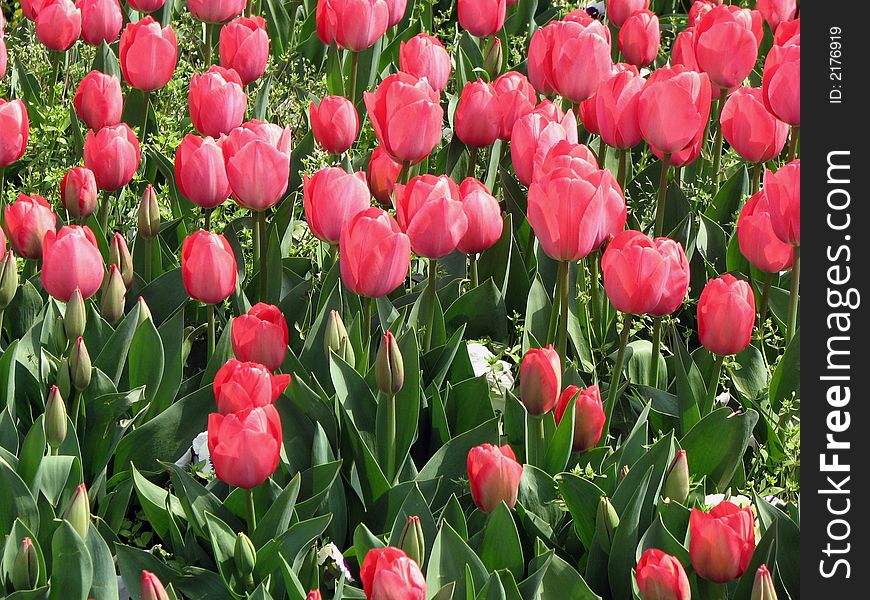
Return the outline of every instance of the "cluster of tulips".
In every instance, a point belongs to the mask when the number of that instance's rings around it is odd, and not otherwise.
[[[357,57],[406,17],[404,0],[318,0],[316,32],[323,43],[352,53],[348,97],[328,96],[309,106],[313,139],[336,163],[354,147],[366,116],[379,142],[364,173],[328,165],[303,178],[304,216],[311,234],[332,248],[345,288],[361,298],[366,337],[373,334],[371,301],[406,286],[413,256],[428,260],[423,348],[431,347],[439,261],[457,251],[468,256],[468,280],[478,285],[477,257],[502,238],[504,221],[497,189],[475,178],[478,158],[510,144],[509,159],[517,179],[527,190],[526,217],[540,250],[558,264],[554,345],[527,350],[520,369],[520,398],[530,417],[529,463],[539,461],[544,441],[543,417],[552,412],[556,423],[575,411],[573,451],[582,452],[606,442],[623,375],[626,349],[635,315],[654,318],[650,381],[657,382],[663,318],[683,307],[690,284],[690,264],[682,245],[664,230],[668,178],[679,182],[690,164],[719,184],[724,141],[752,167],[752,193],[736,222],[740,252],[760,272],[773,274],[792,269],[786,340],[796,332],[800,265],[800,22],[794,0],[758,0],[757,11],[708,0],[693,3],[687,28],[677,34],[668,64],[645,74],[660,54],[661,27],[647,0],[607,1],[609,27],[581,7],[535,31],[529,42],[526,73],[501,71],[501,31],[511,1],[457,0],[459,26],[480,40],[490,73],[464,85],[452,116],[452,134],[468,148],[468,176],[460,182],[425,170],[424,162],[442,142],[445,112],[442,96],[452,75],[451,55],[435,36],[423,32],[401,43],[399,69],[357,98]],[[122,82],[95,69],[81,80],[71,104],[87,128],[82,166],[71,167],[61,183],[62,214],[37,194],[22,193],[3,211],[4,231],[0,301],[8,305],[18,286],[16,257],[26,260],[26,274],[40,269],[43,290],[67,306],[71,346],[66,361],[76,389],[83,390],[87,351],[82,340],[84,301],[101,291],[100,312],[109,323],[119,322],[136,275],[148,284],[151,272],[136,273],[124,235],[109,231],[113,194],[133,181],[147,140],[149,95],[169,83],[175,71],[179,48],[173,28],[147,16],[125,25],[119,0],[21,0],[40,42],[56,53],[66,52],[79,38],[88,45],[117,44],[125,84],[145,94],[145,119],[137,132],[122,120]],[[266,260],[268,214],[286,196],[291,172],[291,128],[247,118],[248,87],[266,72],[270,42],[263,17],[251,16],[247,0],[187,0],[192,16],[206,24],[205,70],[192,76],[187,97],[192,128],[175,151],[174,174],[178,191],[201,210],[203,228],[184,238],[179,262],[188,296],[208,306],[208,354],[216,347],[214,308],[237,291],[237,256],[225,236],[211,230],[211,211],[230,198],[252,214],[262,301],[269,275]],[[277,307],[260,302],[232,322],[233,358],[218,370],[213,386],[217,409],[208,419],[208,446],[218,479],[248,491],[267,480],[280,464],[282,423],[273,405],[291,380],[281,373],[289,341],[287,322]],[[568,329],[569,306],[577,300],[570,275],[580,261],[589,268],[592,318],[605,308],[602,293],[623,316],[618,349],[604,400],[598,386],[562,386],[563,369],[572,362]],[[706,282],[697,305],[698,339],[715,357],[713,396],[725,356],[739,353],[749,346],[757,318],[766,316],[770,278],[758,297],[748,281],[726,274]],[[690,561],[697,575],[719,584],[737,579],[747,569],[755,547],[753,511],[724,501],[707,513],[693,508],[690,525]],[[484,512],[515,504],[523,468],[510,445],[473,447],[466,460],[474,503]],[[386,547],[361,556],[363,589],[370,600],[426,598],[426,583],[417,561],[400,548]],[[644,600],[690,598],[687,574],[677,558],[649,548],[636,565],[636,583]],[[657,200],[650,228],[626,199],[630,150],[644,142],[661,162]],[[0,172],[25,154],[30,133],[25,103],[0,99]],[[383,392],[395,395],[395,377],[401,370],[391,332],[384,333],[376,367]],[[149,184],[142,193],[137,231],[148,240],[161,229],[157,195]],[[744,85],[758,61],[766,21],[775,41],[764,62],[761,88]],[[142,573],[143,599],[166,598],[162,584],[148,571]],[[681,501],[686,501],[688,468],[684,452],[675,459],[669,476],[686,482]],[[166,0],[126,0],[142,14],[160,9]],[[108,239],[108,262],[88,221],[93,214]],[[219,64],[211,64],[213,24],[219,24]],[[755,577],[758,590],[773,590],[764,565]],[[6,72],[6,47],[0,35],[0,78]],[[619,155],[616,175],[606,166],[611,148]],[[582,142],[599,139],[596,151]],[[257,519],[250,501],[251,529]]]

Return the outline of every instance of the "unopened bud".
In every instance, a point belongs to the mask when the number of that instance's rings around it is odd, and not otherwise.
[[[425,540],[419,516],[409,516],[400,537],[399,547],[413,560],[419,565],[422,565],[425,555]]]
[[[404,371],[403,358],[394,335],[388,330],[382,338],[377,355],[375,368],[376,380],[379,389],[385,394],[394,395],[402,389],[404,382]]]
[[[688,499],[690,479],[686,451],[684,450],[679,450],[672,462],[666,477],[664,489],[664,496],[675,502],[683,504]]]
[[[322,600],[322,596],[320,591],[319,589],[315,589],[308,592],[307,597],[306,595],[306,600]]]
[[[146,187],[140,203],[137,216],[138,226],[138,233],[145,238],[153,238],[158,235],[160,228],[160,215],[155,192],[152,185],[148,184]]]
[[[12,250],[6,252],[0,265],[0,309],[5,309],[12,301],[17,292],[19,280],[18,277],[18,267],[17,262]]]
[[[62,517],[73,527],[83,540],[87,538],[90,522],[90,510],[88,494],[85,484],[80,484],[76,489]]]
[[[234,562],[236,570],[242,580],[247,580],[253,572],[256,561],[256,550],[252,542],[248,536],[240,532],[237,536],[234,548]]]
[[[67,303],[64,318],[64,330],[68,340],[74,340],[83,335],[85,330],[87,319],[86,305],[80,290],[76,287]]]
[[[106,321],[111,324],[117,323],[124,314],[125,294],[127,289],[120,271],[114,263],[109,266],[109,273],[106,285],[104,287],[101,300],[101,314]]]
[[[491,79],[497,78],[501,73],[503,62],[503,50],[501,41],[499,37],[494,36],[493,39],[486,52],[483,66],[485,71],[489,74]]]
[[[777,600],[777,594],[769,571],[765,564],[762,564],[756,572],[752,591],[751,600]]]
[[[146,321],[153,321],[152,313],[145,300],[142,296],[139,296],[137,300],[139,308],[139,314],[138,325],[140,325]]]
[[[69,363],[70,379],[75,389],[81,391],[87,388],[90,384],[92,372],[92,365],[89,353],[82,337],[80,335],[77,339],[70,352]]]
[[[109,249],[109,258],[108,263],[111,265],[117,265],[122,277],[124,284],[127,289],[132,285],[134,277],[134,272],[132,258],[126,241],[123,235],[116,231],[112,238]]]
[[[141,576],[141,600],[170,600],[165,588],[157,576],[150,572],[143,570]]]
[[[57,386],[56,385],[51,388],[46,405],[44,420],[44,427],[46,438],[49,446],[56,449],[64,442],[67,434],[67,413],[64,400]]]
[[[11,574],[12,586],[15,591],[33,590],[37,585],[39,574],[39,563],[35,548],[30,537],[25,537],[22,540],[12,566]]]
[[[330,351],[334,352],[349,364],[353,365],[355,362],[355,355],[345,326],[338,311],[331,310],[324,338],[324,343],[325,351],[328,357]]]
[[[595,525],[597,537],[601,546],[605,553],[609,554],[615,531],[620,521],[617,513],[610,500],[606,497],[600,497]]]

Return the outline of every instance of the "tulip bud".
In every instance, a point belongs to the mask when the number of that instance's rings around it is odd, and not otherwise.
[[[137,326],[140,325],[146,321],[153,321],[153,317],[149,307],[148,307],[147,303],[143,297],[139,296],[137,301],[139,306],[139,318]]]
[[[66,437],[67,433],[67,414],[64,400],[56,384],[51,389],[46,405],[44,420],[44,428],[47,441],[50,447],[56,449],[62,444]]]
[[[686,501],[689,491],[689,480],[690,478],[686,452],[685,450],[680,450],[673,460],[667,474],[664,489],[664,496],[674,501],[682,504]]]
[[[13,251],[9,249],[6,253],[0,265],[0,309],[5,309],[11,302],[17,292],[18,286],[18,266]]]
[[[82,336],[85,330],[87,320],[87,316],[85,302],[81,293],[80,289],[76,288],[67,303],[63,323],[66,336],[68,340],[73,340]]]
[[[72,388],[68,358],[64,357],[60,359],[57,371],[56,384],[60,393],[61,397],[69,397]]]
[[[234,562],[236,570],[242,580],[247,581],[253,572],[256,561],[256,550],[252,542],[248,536],[241,532],[237,536],[234,547]]]
[[[377,355],[375,366],[376,381],[379,389],[386,395],[395,395],[402,389],[404,381],[404,372],[403,359],[395,337],[392,332],[388,331],[383,336]]]
[[[769,571],[764,563],[758,569],[755,576],[754,583],[752,591],[751,600],[777,600],[777,594]]]
[[[160,580],[153,573],[143,570],[141,576],[141,600],[170,600],[167,592]]]
[[[318,590],[310,590],[306,596],[306,600],[322,600],[322,595],[320,591]]]
[[[324,339],[325,351],[328,357],[330,351],[334,352],[349,364],[355,364],[355,354],[349,339],[348,333],[338,311],[331,310]]]
[[[607,497],[600,497],[595,525],[598,540],[605,553],[609,554],[614,534],[620,520],[615,508]]]
[[[484,70],[490,75],[491,79],[496,78],[501,73],[503,62],[503,51],[501,39],[495,36],[489,47],[484,58]]]
[[[151,239],[158,235],[160,228],[160,214],[156,196],[153,186],[149,184],[146,187],[141,199],[137,216],[139,234],[146,238]]]
[[[111,324],[117,323],[123,315],[126,289],[121,272],[115,264],[110,264],[108,279],[101,298],[101,314],[106,321]]]
[[[117,265],[119,271],[122,277],[123,283],[128,290],[133,281],[134,273],[132,259],[128,248],[127,243],[122,234],[116,232],[112,238],[109,250],[109,264]]]
[[[30,537],[25,537],[22,541],[13,563],[11,572],[12,586],[15,591],[31,590],[35,588],[38,580],[39,568],[38,560],[34,546]]]
[[[88,387],[90,383],[92,372],[91,360],[86,346],[81,335],[77,340],[70,353],[69,362],[70,379],[73,385],[77,390],[82,391]]]
[[[418,565],[422,564],[425,557],[425,540],[419,516],[409,516],[400,538],[399,547],[406,553],[408,557],[415,561]]]
[[[87,490],[85,484],[80,484],[76,489],[62,517],[73,527],[83,540],[87,538],[90,522],[91,515]]]

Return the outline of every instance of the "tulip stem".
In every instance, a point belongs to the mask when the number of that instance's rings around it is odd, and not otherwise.
[[[5,199],[5,166],[0,166],[0,213],[5,212],[3,210],[6,204]],[[0,217],[2,217],[1,213]]]
[[[793,161],[797,157],[797,153],[800,136],[800,126],[792,126],[791,130],[789,150],[788,153],[788,162]]]
[[[397,184],[406,184],[408,181],[410,172],[411,164],[409,161],[403,161],[401,169],[396,181]]]
[[[268,268],[267,263],[268,261],[266,215],[265,211],[261,211],[254,214],[255,224],[255,234],[259,241],[259,297],[261,302],[265,302],[267,298],[267,278]]]
[[[664,154],[661,161],[662,164],[658,189],[656,211],[656,216],[654,232],[654,237],[659,237],[663,235],[665,211],[667,192],[667,184],[670,159],[671,154]]]
[[[527,463],[537,466],[543,463],[543,450],[545,438],[544,419],[544,415],[527,414],[526,425],[526,443]]]
[[[478,264],[478,256],[475,252],[469,255],[469,273],[471,288],[473,289],[479,286]]]
[[[599,168],[604,170],[607,156],[608,147],[603,138],[604,137],[600,137],[599,140],[598,156]]]
[[[711,412],[714,405],[719,382],[725,357],[722,355],[715,355],[715,358],[712,371],[708,385],[706,406],[702,407],[701,416],[705,416]]]
[[[82,395],[80,391],[73,389],[72,394],[72,410],[69,416],[74,430],[77,428],[78,418],[81,411],[81,397]]]
[[[770,291],[772,283],[772,278],[771,274],[766,274],[761,298],[759,308],[759,330],[763,333],[763,327],[768,306]]]
[[[51,79],[49,83],[51,87],[51,91],[50,95],[51,101],[49,105],[50,106],[54,105],[56,98],[56,85],[59,74],[61,59],[61,53],[55,51],[49,50],[50,60],[53,66],[53,71]]]
[[[653,323],[653,333],[651,359],[649,371],[649,385],[653,387],[658,387],[658,376],[659,362],[658,358],[660,351],[661,343],[662,321],[662,317],[655,317]]]
[[[253,488],[251,488],[246,490],[246,504],[249,530],[249,534],[253,534],[256,529],[257,525],[256,510],[254,500]]]
[[[475,176],[475,170],[478,154],[478,148],[475,146],[469,146],[469,161],[467,173],[467,177],[472,178]]]
[[[557,344],[558,352],[562,359],[564,365],[568,365],[567,346],[568,335],[569,293],[570,278],[569,275],[569,261],[560,261],[558,271],[560,297],[559,304],[560,317]]]
[[[435,306],[437,299],[437,260],[432,257],[429,261],[428,280],[426,289],[424,293],[428,296],[426,301],[427,313],[425,339],[424,349],[428,352],[431,348],[433,334],[435,311]]]
[[[799,300],[800,270],[800,246],[795,246],[791,280],[789,303],[788,324],[786,339],[787,343],[791,341],[797,329],[797,316]]]
[[[208,323],[207,328],[207,359],[209,361],[214,353],[215,347],[215,308],[213,304],[207,304],[206,306]]]
[[[203,229],[210,232],[211,220],[211,216],[213,209],[211,208],[204,208],[203,211]]]
[[[150,91],[143,91],[144,102],[143,117],[142,125],[140,130],[141,142],[144,147],[146,141],[148,121],[148,117],[150,101]]]
[[[206,67],[210,67],[212,63],[213,51],[213,28],[212,24],[204,23],[205,30],[204,37],[204,44],[202,56]]]
[[[721,98],[714,101],[714,112],[715,118],[713,125],[715,128],[715,134],[712,161],[712,173],[716,190],[718,190],[720,179],[720,168],[723,143],[723,135],[722,128],[719,122],[723,102]]]
[[[150,283],[151,279],[152,267],[152,241],[150,237],[146,237],[144,241],[145,241],[145,247],[144,278],[145,284]]]
[[[623,324],[620,336],[619,347],[613,369],[609,386],[605,409],[606,418],[602,436],[599,442],[600,446],[606,444],[611,423],[615,404],[617,400],[617,394],[620,383],[626,349],[633,319],[633,315],[625,313],[623,319]]]
[[[391,485],[396,476],[396,453],[395,455],[396,447],[397,423],[395,394],[388,394],[386,403],[387,413],[386,466],[386,470],[385,474]]]
[[[371,345],[372,315],[371,304],[371,298],[360,296],[362,316],[362,329],[361,334],[364,354],[363,361],[363,374],[368,371],[370,362],[369,360]]]
[[[620,190],[624,193],[625,189],[627,173],[627,149],[621,148],[619,155],[619,161],[617,181],[620,187]]]
[[[752,175],[751,182],[750,195],[755,195],[759,191],[760,187],[760,182],[762,167],[762,163],[754,163],[752,170]]]
[[[350,51],[351,55],[350,82],[349,80],[349,98],[356,109],[356,96],[358,81],[359,59],[359,53],[354,51]]]
[[[108,228],[109,215],[111,207],[111,199],[109,191],[103,191],[102,196],[102,202],[100,207],[99,218],[100,225],[103,233],[106,236]]]

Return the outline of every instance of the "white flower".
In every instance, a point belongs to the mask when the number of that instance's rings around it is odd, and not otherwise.
[[[742,508],[747,506],[751,506],[752,502],[751,499],[743,495],[735,495],[727,497],[723,494],[711,494],[705,496],[703,504],[712,508],[727,499],[732,503]]]
[[[730,401],[731,398],[730,391],[726,390],[721,393],[715,397],[715,404],[727,405]]]
[[[193,440],[190,447],[174,464],[179,467],[185,468],[192,464],[195,464],[204,461],[203,467],[199,470],[199,474],[205,477],[211,476],[214,472],[208,447],[208,432],[205,431],[198,434]]]
[[[344,558],[338,547],[333,543],[329,543],[319,549],[317,557],[318,566],[322,567],[330,561],[334,563],[346,580],[352,582],[354,580],[347,566]]]
[[[503,360],[495,360],[495,356],[485,345],[478,343],[467,343],[467,349],[475,376],[486,375],[488,382],[502,394],[513,387],[514,383],[514,378],[511,372],[511,365],[507,362]]]

